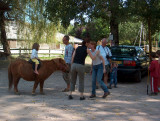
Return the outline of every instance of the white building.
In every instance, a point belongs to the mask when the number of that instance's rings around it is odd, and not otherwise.
[[[15,22],[14,21],[10,21],[12,22],[7,23],[6,28],[6,33],[7,39],[10,45],[10,48],[18,48],[22,47],[20,48],[25,48],[26,44],[25,45],[25,41],[23,41],[23,38],[19,36],[18,38],[18,34],[17,32],[18,28]],[[75,47],[76,45],[81,43],[83,41],[80,39],[76,38],[72,36],[70,36],[70,43],[74,44]],[[54,46],[56,46],[54,43],[49,45],[44,43],[39,45],[42,47],[40,48],[45,49],[53,48],[55,49],[58,48]],[[55,38],[56,36],[56,40],[57,40],[61,43],[63,38],[63,37],[66,35],[58,32],[57,31]],[[64,45],[63,44],[60,44],[59,49],[64,49]],[[18,39],[22,41],[17,41]]]

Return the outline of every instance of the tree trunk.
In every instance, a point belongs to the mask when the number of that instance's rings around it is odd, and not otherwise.
[[[111,16],[110,27],[111,31],[110,29],[112,36],[113,34],[113,40],[115,45],[119,45],[119,36],[118,27],[118,23],[116,23],[116,20],[112,17]]]
[[[152,48],[151,35],[151,19],[149,17],[148,22],[148,33],[149,45],[149,57],[151,63],[151,56]]]
[[[1,38],[1,44],[2,42],[4,52],[8,53],[8,54],[12,53],[10,51],[10,48],[7,40],[5,28],[4,14],[4,12],[0,12],[0,24]]]
[[[118,26],[119,24],[117,20],[117,14],[116,10],[118,10],[119,4],[119,0],[109,0],[110,5],[111,9],[111,14],[110,27],[110,31],[113,36],[113,41],[114,45],[119,45],[119,35]]]

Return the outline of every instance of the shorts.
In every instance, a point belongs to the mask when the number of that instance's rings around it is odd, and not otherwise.
[[[34,64],[39,64],[39,61],[38,60],[34,58],[34,59],[31,60],[34,62],[36,63]]]
[[[108,64],[109,65],[105,65],[106,73],[109,74],[110,70],[110,65]]]

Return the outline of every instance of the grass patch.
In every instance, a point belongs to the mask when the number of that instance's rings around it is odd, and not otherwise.
[[[41,60],[50,60],[56,58],[64,58],[64,55],[59,54],[53,55],[52,55],[49,57],[48,55],[42,54],[44,55],[40,54],[39,57]],[[14,59],[18,58],[26,60],[29,60],[30,58],[30,54],[25,54],[21,55],[20,56],[18,55],[13,55],[10,57]]]
[[[26,55],[20,55],[22,56],[17,55],[13,55],[10,57],[10,61],[8,60],[1,60],[0,63],[0,68],[8,67],[8,66],[10,62],[16,60],[14,59],[20,58],[28,61],[30,59],[30,55],[28,54],[24,54]],[[91,58],[88,56],[87,56],[85,60],[85,72],[88,73],[90,72],[90,70],[92,62]],[[45,57],[45,56],[40,57],[41,60],[50,60],[56,58],[64,58],[64,55],[59,55],[61,54],[58,55],[49,57]]]
[[[64,55],[56,55],[56,56],[44,57],[46,56],[39,57],[40,59],[45,60],[50,60],[56,58],[64,58]]]

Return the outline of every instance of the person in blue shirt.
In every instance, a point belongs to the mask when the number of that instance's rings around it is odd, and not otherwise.
[[[72,44],[69,43],[69,39],[70,39],[68,35],[65,35],[63,38],[63,42],[66,46],[65,45],[65,50],[64,59],[69,68],[70,71],[71,65],[72,56],[74,49],[73,47]],[[70,88],[70,80],[71,80],[70,76],[70,72],[68,73],[63,72],[63,78],[65,81],[67,85],[67,87],[62,91],[64,92],[68,92]]]

